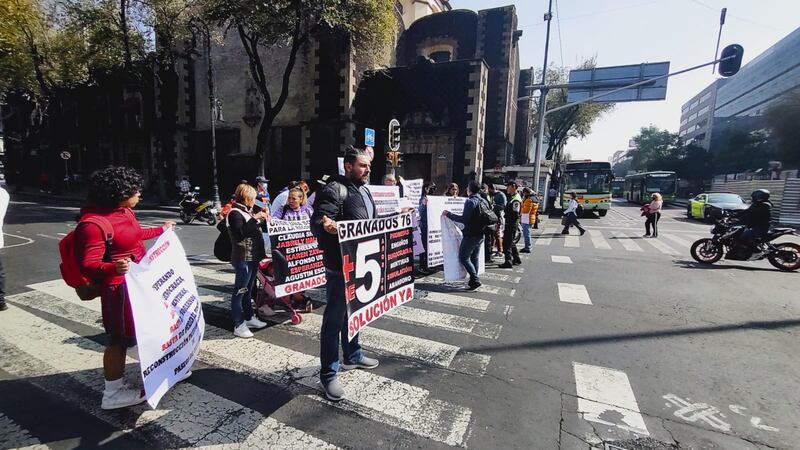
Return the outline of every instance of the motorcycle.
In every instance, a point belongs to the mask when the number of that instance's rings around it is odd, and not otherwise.
[[[692,244],[690,252],[693,258],[698,262],[705,264],[712,264],[724,257],[729,260],[752,261],[767,259],[771,265],[782,271],[795,271],[800,269],[800,245],[790,242],[772,243],[773,240],[786,235],[800,235],[794,230],[790,228],[771,228],[767,235],[755,241],[755,247],[740,242],[740,236],[744,231],[746,227],[738,223],[737,219],[726,212],[717,220],[711,230],[712,237],[698,240]]]
[[[217,210],[213,207],[213,203],[210,201],[200,202],[195,194],[190,194],[185,196],[179,203],[180,210],[179,215],[184,224],[190,224],[196,219],[204,221],[209,225],[215,225],[216,223]]]

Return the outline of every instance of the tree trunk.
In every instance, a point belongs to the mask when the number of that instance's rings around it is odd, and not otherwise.
[[[256,150],[255,155],[257,171],[259,176],[266,176],[268,173],[266,166],[270,159],[270,138],[275,115],[270,112],[266,112],[259,127],[257,138]]]
[[[132,58],[130,44],[130,38],[127,15],[128,3],[129,0],[120,0],[120,10],[119,14],[120,18],[120,29],[122,36],[124,55],[124,62],[126,74],[129,75],[132,68]]]

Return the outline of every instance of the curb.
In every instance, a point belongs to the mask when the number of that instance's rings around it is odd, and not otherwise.
[[[59,195],[36,192],[10,192],[11,196],[15,198],[26,198],[45,199],[57,202],[64,202],[64,201],[82,204],[85,202],[86,198],[82,196],[68,195]],[[157,204],[144,201],[139,203],[138,207],[144,209],[152,209],[173,212],[179,212],[179,206]]]

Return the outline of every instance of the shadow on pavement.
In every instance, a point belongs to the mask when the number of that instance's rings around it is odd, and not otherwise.
[[[727,263],[705,264],[690,260],[677,260],[673,263],[680,268],[691,269],[716,270],[734,270],[757,271],[764,271],[777,273],[792,274],[793,272],[782,271],[775,268],[766,268],[760,267],[739,265]]]

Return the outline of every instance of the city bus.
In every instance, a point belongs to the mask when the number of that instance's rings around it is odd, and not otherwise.
[[[566,209],[570,198],[569,193],[574,191],[577,195],[577,200],[582,206],[585,212],[595,211],[602,217],[606,215],[611,205],[611,185],[614,178],[610,162],[594,162],[590,160],[572,161],[564,163],[561,178],[560,190],[562,207]]]
[[[677,189],[677,178],[675,172],[669,171],[655,171],[625,176],[625,190],[624,195],[627,201],[642,204],[649,202],[652,194],[657,192],[661,194],[665,203],[674,202]]]
[[[625,180],[624,177],[615,177],[612,183],[612,197],[623,197],[624,193]]]

